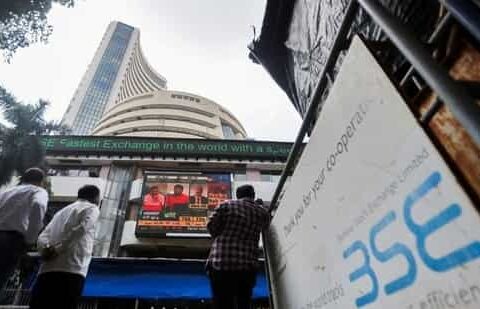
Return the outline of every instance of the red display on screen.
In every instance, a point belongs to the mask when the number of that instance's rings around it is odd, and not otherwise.
[[[137,236],[161,237],[169,233],[206,233],[206,228],[207,218],[210,212],[217,206],[226,200],[231,199],[231,183],[229,174],[176,175],[161,175],[157,174],[151,175],[147,174],[142,202],[141,210],[138,217],[136,232]]]

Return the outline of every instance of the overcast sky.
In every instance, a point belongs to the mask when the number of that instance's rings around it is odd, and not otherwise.
[[[207,97],[224,106],[236,115],[245,127],[250,137],[257,139],[293,141],[301,123],[300,118],[286,96],[261,66],[249,61],[247,46],[253,38],[252,24],[260,31],[266,1],[256,0],[228,1],[215,0],[80,0],[74,9],[55,6],[50,13],[49,21],[55,28],[48,45],[39,44],[18,51],[10,64],[0,62],[0,83],[20,99],[30,102],[40,97],[53,102],[48,114],[49,119],[60,120],[100,41],[110,21],[117,20],[139,28],[141,44],[148,62],[167,79],[169,89],[186,91]]]

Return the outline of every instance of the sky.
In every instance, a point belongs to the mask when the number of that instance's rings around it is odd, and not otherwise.
[[[264,69],[249,59],[247,46],[253,39],[253,24],[260,33],[265,4],[265,0],[244,0],[240,1],[206,0],[77,0],[75,8],[69,9],[56,5],[49,14],[49,22],[55,27],[48,44],[37,44],[18,51],[9,65],[0,59],[0,83],[17,97],[26,102],[33,102],[39,98],[48,99],[52,104],[46,116],[51,120],[60,120],[72,96],[95,52],[108,25],[113,19],[139,28],[142,49],[147,60],[155,70],[167,79],[167,87],[171,90],[181,90],[207,97],[227,108],[241,121],[250,137],[260,140],[294,141],[302,121],[286,96]]]

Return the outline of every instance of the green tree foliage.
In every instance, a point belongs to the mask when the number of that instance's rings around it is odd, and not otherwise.
[[[9,62],[15,52],[20,48],[24,48],[34,43],[41,42],[46,43],[53,30],[47,19],[47,14],[50,10],[54,2],[69,7],[74,7],[74,0],[0,0],[0,48],[3,52],[5,60]]]
[[[0,85],[0,108],[7,123],[6,125],[0,125],[0,185],[7,183],[15,172],[19,174],[23,173],[26,169],[35,166],[43,166],[44,160],[44,150],[39,139],[39,135],[68,134],[68,128],[58,122],[50,121],[45,120],[45,113],[50,103],[40,99],[36,104],[24,104],[20,102],[12,95],[2,87]]]

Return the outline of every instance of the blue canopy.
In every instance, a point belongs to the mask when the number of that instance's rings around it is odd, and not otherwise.
[[[144,260],[129,259],[94,259],[91,264],[82,296],[90,297],[157,299],[200,299],[211,299],[211,293],[208,278],[205,273],[203,261]],[[254,298],[268,298],[268,289],[265,274],[260,271],[254,291]]]

